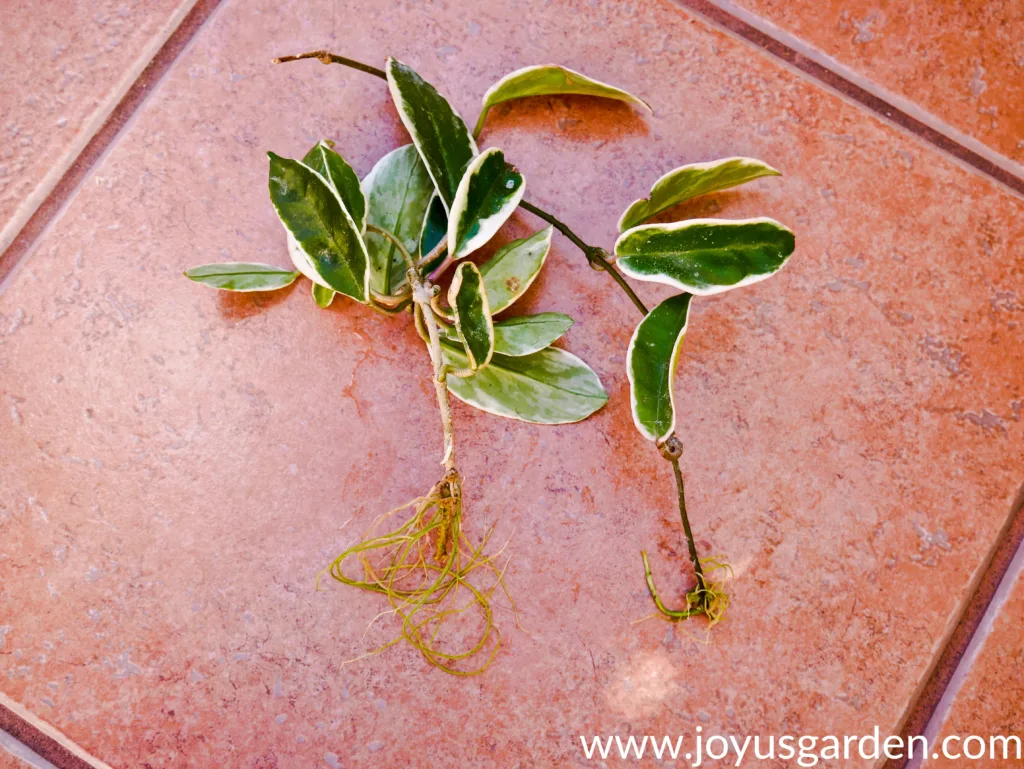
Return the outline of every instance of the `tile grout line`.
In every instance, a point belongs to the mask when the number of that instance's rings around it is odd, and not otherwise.
[[[138,75],[122,92],[120,100],[101,118],[102,122],[76,156],[66,157],[67,165],[35,208],[5,248],[0,249],[0,293],[4,289],[7,279],[32,252],[35,246],[59,218],[93,170],[112,149],[179,58],[212,17],[223,0],[196,0],[186,12],[177,17],[178,24],[170,23],[167,36],[140,72],[137,64],[147,57],[141,56],[132,69]],[[0,750],[9,742],[12,747],[27,749],[43,760],[60,769],[112,769],[109,765],[91,755],[68,737],[19,703],[0,692]]]
[[[5,733],[21,745],[52,765],[61,769],[112,769],[109,765],[91,755],[57,729],[41,719],[19,703],[0,692],[0,733]]]
[[[676,5],[714,26],[783,62],[803,77],[872,113],[886,122],[933,146],[967,170],[988,177],[1019,198],[1024,198],[1024,167],[958,130],[904,98],[889,92],[787,32],[726,0],[670,0]]]
[[[1024,483],[1018,490],[1006,520],[985,558],[976,570],[970,591],[959,607],[950,629],[940,645],[932,664],[912,698],[897,730],[904,740],[911,736],[928,735],[930,742],[936,736],[951,708],[952,702],[975,659],[1024,562]],[[907,769],[921,765],[905,758],[880,762],[881,769]]]
[[[185,13],[174,15],[164,28],[161,42],[147,59],[146,51],[140,55],[127,74],[118,93],[121,98],[87,124],[95,127],[90,136],[88,127],[82,130],[88,138],[76,154],[74,146],[64,155],[55,172],[48,173],[9,223],[0,232],[0,293],[4,289],[7,279],[32,251],[43,235],[60,216],[92,171],[111,148],[184,50],[220,4],[221,0],[194,0]]]
[[[921,732],[927,739],[929,745],[934,745],[941,730],[952,710],[953,703],[958,695],[992,630],[1004,605],[1024,573],[1024,544],[1020,544],[1012,558],[1005,573],[980,621],[977,629],[971,637],[963,653],[925,726]],[[905,764],[906,769],[919,769],[925,762],[915,758]]]

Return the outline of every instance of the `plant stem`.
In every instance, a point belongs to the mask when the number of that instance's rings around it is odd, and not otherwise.
[[[431,308],[431,301],[433,297],[433,287],[421,278],[416,268],[415,261],[399,237],[389,231],[368,223],[367,229],[391,241],[400,252],[408,267],[408,278],[412,291],[412,300],[415,306],[417,315],[417,323],[422,323],[426,328],[428,339],[427,346],[433,369],[433,382],[440,412],[444,439],[444,452],[441,464],[450,472],[455,471],[454,430],[452,416],[444,372],[444,364],[441,351],[439,330]]]
[[[703,589],[706,584],[701,564],[697,552],[694,538],[688,517],[686,507],[684,487],[684,481],[681,471],[678,457],[674,457],[669,460],[672,465],[678,493],[678,505],[686,539],[690,558],[698,581],[698,589]]]
[[[546,221],[557,229],[580,249],[592,267],[607,272],[642,314],[646,315],[649,311],[613,263],[608,260],[606,251],[599,247],[589,245],[575,234],[567,225],[548,212],[524,200],[519,205],[524,209]]]
[[[315,59],[324,64],[341,64],[386,80],[386,73],[381,69],[344,57],[322,50],[274,58],[273,63],[277,64],[308,59]]]

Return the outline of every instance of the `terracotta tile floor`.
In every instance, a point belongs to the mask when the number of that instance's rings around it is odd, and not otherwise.
[[[1004,520],[1021,477],[1021,262],[1024,203],[997,185],[666,2],[451,5],[225,0],[0,293],[0,533],[0,688],[112,766],[414,766],[545,767],[581,762],[580,733],[864,734],[897,727]],[[486,676],[468,681],[443,676],[405,648],[345,664],[395,632],[377,600],[333,587],[314,593],[315,574],[381,513],[436,481],[440,439],[422,347],[407,323],[370,314],[344,301],[317,312],[304,285],[271,296],[221,296],[182,279],[181,269],[206,260],[287,262],[283,233],[265,196],[266,149],[293,156],[329,137],[361,173],[406,138],[380,81],[315,62],[272,67],[271,57],[322,45],[378,64],[389,51],[415,66],[472,119],[481,93],[501,74],[525,64],[556,60],[631,89],[655,104],[654,118],[588,100],[544,99],[494,111],[481,145],[501,145],[527,176],[527,198],[556,211],[586,238],[611,245],[619,211],[673,165],[728,155],[760,156],[786,175],[695,203],[684,215],[774,216],[797,230],[798,252],[775,280],[696,304],[676,384],[690,506],[702,551],[726,554],[737,570],[730,616],[703,646],[700,626],[651,621],[638,550],[651,549],[660,580],[677,596],[686,583],[670,472],[632,428],[623,360],[636,311],[561,238],[529,302],[531,309],[566,311],[578,320],[564,344],[594,365],[612,397],[606,408],[580,425],[548,428],[506,421],[456,405],[457,430],[473,532],[497,522],[496,541],[510,540],[509,586],[523,610],[524,633],[499,612],[506,647]],[[523,235],[538,224],[523,213],[510,228]]]
[[[735,4],[761,16],[891,92],[913,102],[959,130],[1018,163],[1024,163],[1024,18],[1024,4],[1016,0],[948,3],[919,0],[900,2],[865,0],[732,0]]]
[[[961,741],[949,745],[955,753],[978,755],[979,746],[976,740],[966,745],[962,741],[973,735],[982,737],[987,743],[989,735],[1010,736],[1024,736],[1024,641],[1020,630],[1024,622],[1024,579],[1018,577],[1010,596],[1001,610],[994,625],[955,700],[940,733],[940,740],[956,735]],[[945,758],[927,762],[927,767],[947,767],[968,766],[1001,767],[1020,766],[1011,752],[1011,760],[1004,760],[1000,751],[994,760],[989,757],[975,761],[964,758],[958,761]]]
[[[0,27],[0,50],[4,50],[4,69],[0,84],[0,124],[5,139],[0,147],[0,251],[6,248],[25,222],[95,132],[195,0],[97,0],[90,2],[8,0],[3,6],[4,20]]]

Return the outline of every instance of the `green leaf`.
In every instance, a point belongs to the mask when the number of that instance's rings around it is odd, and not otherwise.
[[[456,259],[465,257],[488,241],[516,209],[525,191],[524,179],[516,169],[506,163],[502,150],[492,148],[477,156],[468,167],[458,187],[450,212],[448,235],[449,253]]]
[[[549,346],[566,332],[574,323],[573,319],[565,314],[550,312],[512,318],[494,323],[494,353],[514,357],[519,357],[537,352]],[[454,327],[442,324],[442,334],[448,341],[462,344]]]
[[[674,169],[657,180],[653,186],[649,198],[637,200],[624,211],[618,223],[620,232],[630,229],[672,206],[695,197],[737,186],[761,177],[781,175],[777,170],[758,160],[744,157],[732,157],[709,162],[687,165]]]
[[[317,283],[312,283],[312,295],[317,305],[321,308],[328,308],[333,301],[336,292],[332,289],[323,287]]]
[[[341,200],[361,233],[366,231],[366,200],[357,175],[345,160],[332,149],[333,143],[322,141],[309,151],[302,161],[303,164],[320,174],[329,184]]]
[[[623,273],[637,279],[667,284],[697,295],[711,295],[764,280],[779,270],[794,250],[795,240],[791,231],[771,218],[758,218],[745,220],[695,219],[673,224],[642,225],[621,234],[615,245],[617,261]]]
[[[550,347],[524,357],[493,356],[490,364],[467,378],[447,377],[449,391],[462,401],[489,413],[539,424],[562,424],[580,421],[601,408],[607,400],[607,395],[596,374],[579,358],[559,348]],[[458,346],[442,341],[442,353],[446,363],[457,368],[467,368],[468,362],[465,354]]]
[[[434,188],[424,165],[414,146],[410,144],[395,150],[382,157],[362,182],[368,201],[368,222],[392,233],[400,238],[410,253],[416,253],[424,220],[434,193]],[[393,242],[373,232],[364,236],[370,261],[372,288],[385,295],[393,294],[405,281],[407,268],[404,259]]]
[[[590,78],[582,74],[558,65],[541,65],[527,67],[508,74],[494,84],[484,95],[482,109],[474,130],[474,137],[479,135],[491,107],[503,102],[524,97],[563,94],[603,97],[632,103],[652,111],[647,102],[621,89]]]
[[[466,262],[459,265],[453,277],[448,293],[448,301],[453,311],[455,327],[459,338],[465,348],[470,369],[475,370],[488,364],[494,351],[494,330],[483,279],[476,265],[470,262]]]
[[[270,196],[279,216],[294,240],[294,246],[290,250],[297,267],[314,282],[365,303],[369,293],[369,261],[365,245],[357,227],[341,200],[323,177],[299,162],[270,153]]]
[[[627,351],[627,373],[631,390],[631,401],[634,423],[641,434],[650,440],[661,441],[673,432],[675,425],[675,406],[673,384],[681,345],[687,325],[691,294],[679,294],[663,301],[648,314],[635,329]]]
[[[420,257],[425,256],[433,251],[441,241],[446,238],[448,226],[448,219],[444,204],[436,193],[429,206],[423,222],[422,231],[420,237]],[[445,258],[443,254],[438,256],[436,264],[423,266],[423,274],[429,274]]]
[[[477,153],[477,147],[463,120],[433,86],[426,82],[411,68],[389,56],[386,66],[388,86],[399,115],[422,158],[447,211],[451,208],[458,186],[469,163]]]
[[[184,275],[194,281],[220,289],[240,292],[267,291],[283,288],[294,282],[300,273],[264,264],[232,262],[197,266],[184,271]]]
[[[496,314],[507,308],[523,295],[535,279],[543,266],[550,249],[553,231],[551,226],[529,237],[512,241],[496,251],[492,257],[479,268],[484,277],[485,287],[490,303],[492,314]]]

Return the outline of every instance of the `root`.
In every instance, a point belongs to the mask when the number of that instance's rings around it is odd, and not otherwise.
[[[324,571],[343,584],[386,595],[392,609],[383,614],[393,614],[401,620],[401,634],[393,640],[355,659],[372,656],[404,640],[417,649],[429,663],[452,675],[471,676],[485,672],[493,662],[501,644],[501,635],[494,625],[491,601],[494,591],[500,587],[509,601],[518,626],[518,611],[504,583],[504,567],[499,568],[494,561],[502,552],[489,556],[483,554],[492,532],[488,531],[479,546],[473,545],[462,532],[462,506],[461,483],[457,471],[451,470],[426,496],[417,498],[379,517],[368,533],[372,533],[388,518],[412,509],[412,516],[395,530],[368,539],[344,551]],[[452,649],[440,633],[447,622],[468,612],[475,612],[482,627],[478,634],[463,642],[460,649]],[[469,582],[469,575],[480,568],[494,579],[486,590]],[[361,578],[349,577],[342,568],[353,558],[362,566]]]
[[[652,598],[661,616],[670,621],[676,622],[702,615],[708,619],[708,630],[721,622],[730,603],[729,595],[724,590],[724,583],[735,575],[732,568],[722,557],[715,556],[699,560],[703,571],[697,573],[697,585],[686,593],[686,608],[678,610],[670,609],[664,604],[656,588],[646,551],[641,551],[647,585]],[[724,572],[723,577],[720,581],[712,581],[709,577],[717,572]]]

